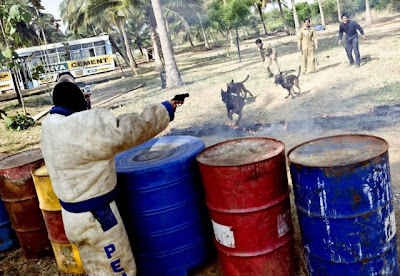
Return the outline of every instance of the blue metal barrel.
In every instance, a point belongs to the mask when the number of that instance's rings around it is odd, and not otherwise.
[[[118,181],[119,197],[117,201],[134,253],[138,271],[138,275],[169,275],[174,276],[187,275],[187,271],[203,264],[215,255],[212,243],[212,228],[204,200],[204,194],[201,185],[196,156],[205,146],[201,140],[194,137],[184,136],[171,136],[153,139],[137,147],[120,154],[116,158],[116,166]]]
[[[2,200],[0,200],[0,251],[4,251],[12,247],[14,243],[15,239],[15,233],[12,228],[11,226],[11,222]]]
[[[323,138],[307,142],[293,148],[288,154],[289,163],[305,254],[310,275],[358,275],[362,276],[371,275],[399,275],[396,242],[396,231],[395,216],[393,207],[388,152],[388,142],[378,137],[363,135],[343,135]]]

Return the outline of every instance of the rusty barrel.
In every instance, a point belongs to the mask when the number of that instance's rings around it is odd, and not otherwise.
[[[223,142],[207,148],[197,156],[204,188],[206,202],[210,214],[214,232],[214,239],[218,252],[218,256],[222,274],[226,276],[239,276],[244,275],[265,276],[270,275],[279,276],[294,275],[293,238],[293,229],[291,220],[289,192],[286,169],[284,146],[282,142],[267,138],[245,138]]]
[[[34,183],[38,196],[40,209],[41,209],[48,233],[48,237],[51,243],[56,260],[58,269],[62,272],[70,274],[83,274],[84,271],[78,248],[72,244],[70,242],[66,236],[61,212],[61,207],[59,200],[55,194],[51,184],[51,181],[46,166],[44,165],[37,169],[32,171],[32,175]]]
[[[43,161],[40,149],[35,149],[22,152],[18,154],[12,155],[0,161],[0,190],[1,196],[11,220],[12,226],[15,231],[26,258],[36,258],[47,255],[51,252],[51,246],[47,237],[47,233],[44,221],[40,210],[37,196],[32,179],[31,170],[40,167],[43,163]]]
[[[304,249],[310,275],[398,275],[398,261],[396,243],[396,228],[392,197],[388,152],[388,143],[379,137],[364,135],[343,135],[322,138],[306,142],[293,148],[288,154],[289,161]]]

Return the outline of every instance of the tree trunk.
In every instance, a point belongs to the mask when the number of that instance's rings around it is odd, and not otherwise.
[[[172,42],[170,33],[169,26],[167,18],[164,17],[165,21],[165,24],[169,39],[170,47],[171,48],[173,53],[175,53]]]
[[[233,36],[230,30],[229,31],[228,30],[229,34],[230,48],[233,49],[234,47]],[[226,0],[223,0],[223,5],[226,6],[227,4]]]
[[[366,24],[371,24],[373,22],[371,14],[370,6],[370,2],[369,0],[365,0],[366,10]]]
[[[205,48],[209,49],[210,47],[207,39],[206,34],[202,21],[200,14],[197,14],[198,19],[199,17],[199,21],[201,28],[202,34],[205,47]]]
[[[22,107],[23,112],[26,117],[27,115],[27,114],[23,97],[21,92],[18,78],[17,73],[15,68],[13,68],[11,72],[12,72],[12,75],[14,75],[14,79],[15,91],[17,95],[18,99],[18,102]]]
[[[110,41],[114,49],[115,50],[119,53],[128,66],[130,66],[128,58],[126,57],[126,53],[120,48],[114,39],[110,36]],[[123,42],[123,37],[122,40]]]
[[[337,0],[337,5],[338,17],[338,21],[341,22],[341,13],[340,0]]]
[[[239,38],[239,33],[237,28],[235,29],[236,33],[236,40],[238,55],[239,62],[241,62],[241,55],[240,51]]]
[[[151,39],[153,47],[153,55],[155,62],[155,66],[156,72],[160,73],[160,72],[164,70],[164,64],[162,58],[162,51],[161,51],[159,43],[158,44],[159,39],[157,33],[157,26],[152,8],[148,9],[148,10],[146,14],[150,22]]]
[[[322,0],[318,0],[320,13],[321,19],[321,23],[324,28],[325,26],[325,20],[323,10],[322,4]]]
[[[291,0],[292,4],[293,14],[295,24],[296,36],[299,32],[300,28],[300,26],[297,13],[296,8],[295,0]]]
[[[263,18],[262,6],[258,4],[256,4],[257,9],[260,16],[261,21],[263,26],[265,36],[266,35],[268,35],[267,27],[266,26],[265,22]]]
[[[176,64],[175,58],[173,52],[172,43],[169,34],[167,30],[166,22],[162,11],[161,6],[160,0],[151,0],[152,5],[160,37],[161,46],[164,57],[167,79],[167,87],[174,87],[183,85],[181,78],[180,73]]]
[[[133,71],[135,76],[138,76],[138,73],[136,69],[134,69],[138,67],[133,57],[127,34],[125,26],[124,19],[120,19],[119,21],[121,33],[122,33],[124,39],[124,43],[126,51],[127,56],[129,60],[129,64]]]
[[[290,34],[286,21],[284,17],[281,1],[279,0],[277,0],[278,5],[280,10],[280,13],[284,27],[285,32],[289,35],[290,35]]]

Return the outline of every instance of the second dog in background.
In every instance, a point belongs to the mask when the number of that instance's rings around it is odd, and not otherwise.
[[[235,82],[232,80],[231,82],[227,83],[227,92],[245,98],[247,97],[247,93],[252,97],[254,97],[250,91],[245,88],[244,83],[249,79],[249,75],[247,75],[247,77],[241,82]]]
[[[279,84],[288,91],[288,95],[284,98],[288,98],[290,96],[294,97],[295,93],[296,95],[300,94],[301,90],[299,84],[299,78],[301,70],[301,66],[299,66],[298,76],[294,75],[283,76],[281,72],[275,76],[275,84]],[[299,91],[296,93],[293,88],[294,86],[298,88]]]

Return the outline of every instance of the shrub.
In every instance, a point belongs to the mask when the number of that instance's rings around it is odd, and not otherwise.
[[[26,115],[17,113],[18,114],[9,117],[7,116],[5,120],[5,125],[7,129],[11,130],[20,131],[28,128],[34,125],[35,122],[34,122],[33,118],[29,117],[30,113]]]

